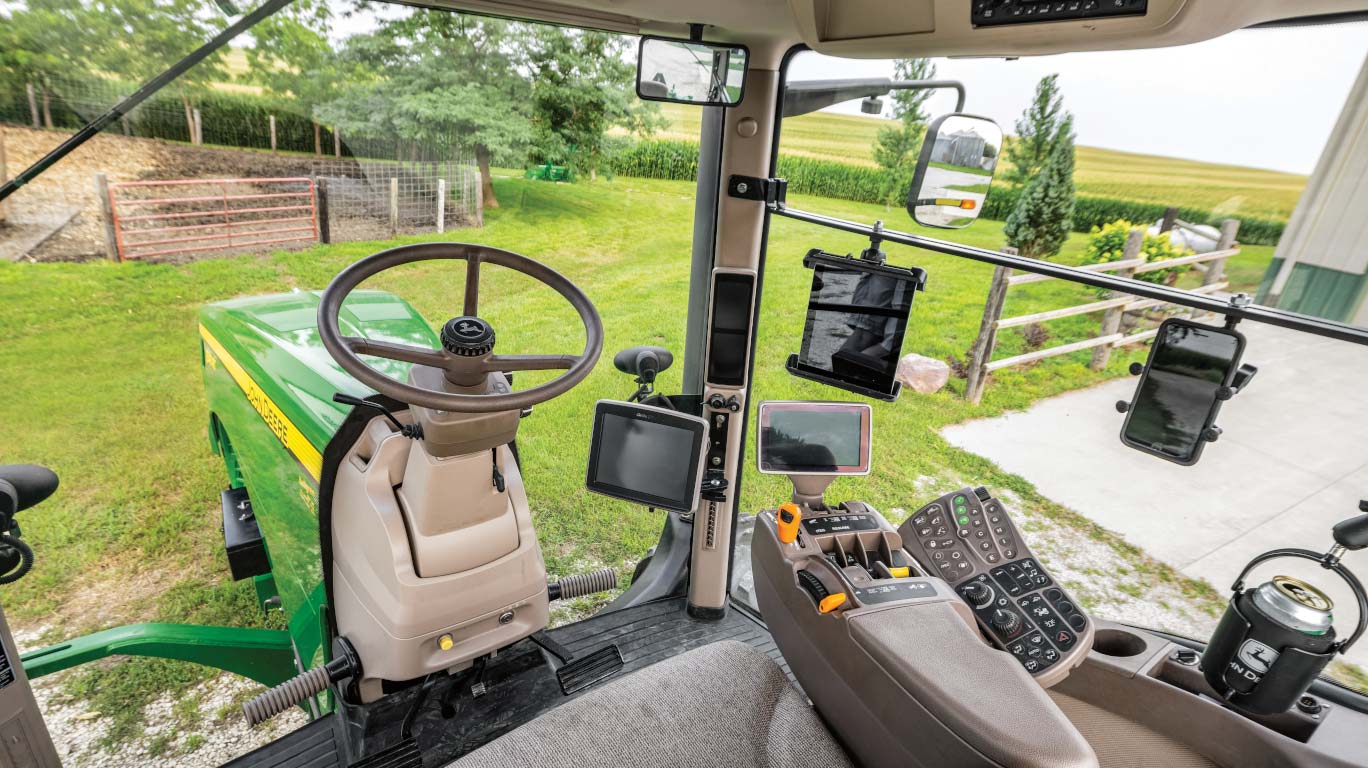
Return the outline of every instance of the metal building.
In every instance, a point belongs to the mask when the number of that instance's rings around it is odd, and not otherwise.
[[[1324,150],[1278,246],[1259,293],[1259,303],[1360,325],[1368,325],[1368,57],[1363,65]]]

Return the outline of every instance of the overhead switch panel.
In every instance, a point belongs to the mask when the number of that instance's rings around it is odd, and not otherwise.
[[[1147,13],[1148,0],[973,0],[972,11],[972,21],[975,26],[987,26],[1128,16],[1143,16]]]

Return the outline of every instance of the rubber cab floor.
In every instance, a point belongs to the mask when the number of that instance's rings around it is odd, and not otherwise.
[[[560,662],[530,640],[521,641],[489,659],[482,672],[467,670],[440,681],[420,703],[418,685],[409,686],[369,705],[347,706],[228,764],[223,768],[348,768],[403,742],[402,724],[408,716],[425,766],[442,766],[564,702],[656,662],[714,642],[736,639],[768,655],[789,671],[766,628],[744,608],[733,603],[722,620],[700,621],[687,615],[685,598],[674,598],[602,614],[546,633],[551,639],[573,653],[577,659],[614,644],[624,660],[619,672],[565,695],[555,672]]]

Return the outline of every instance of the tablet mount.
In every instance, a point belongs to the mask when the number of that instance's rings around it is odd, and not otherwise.
[[[1244,389],[1258,372],[1257,366],[1242,362],[1237,368],[1230,385],[1219,388],[1216,393],[1217,399],[1222,402],[1228,401]],[[1214,424],[1202,431],[1201,440],[1208,442],[1216,442],[1224,431]],[[1231,306],[1245,306],[1250,302],[1247,294],[1241,293],[1230,297]],[[1146,372],[1146,363],[1132,362],[1127,371],[1134,376],[1139,376]],[[1225,316],[1224,329],[1233,330],[1240,320],[1237,316]],[[1131,405],[1130,401],[1118,400],[1115,404],[1116,411],[1123,414],[1127,413]]]

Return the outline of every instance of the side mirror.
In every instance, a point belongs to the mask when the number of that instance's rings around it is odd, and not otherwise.
[[[931,227],[956,229],[968,226],[980,216],[994,173],[1003,143],[1003,131],[990,119],[959,113],[939,117],[928,127],[906,203],[907,211],[917,223]]]
[[[749,52],[744,46],[717,44],[643,36],[640,43],[638,63],[637,94],[642,100],[692,104],[703,106],[731,106],[741,102]]]

